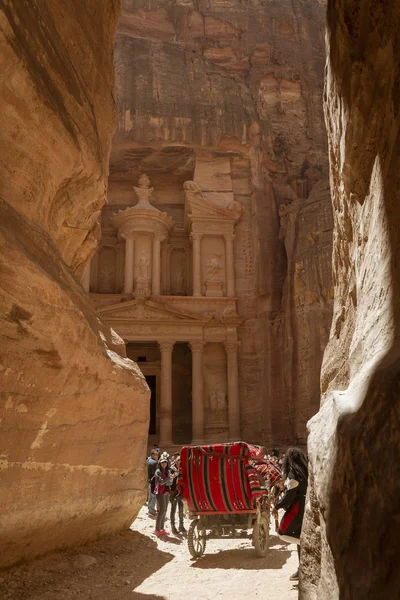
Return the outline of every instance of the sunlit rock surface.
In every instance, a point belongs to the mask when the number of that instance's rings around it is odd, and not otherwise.
[[[148,389],[135,364],[124,357],[124,342],[97,319],[80,282],[86,263],[97,245],[100,231],[98,219],[106,194],[109,154],[115,122],[113,91],[114,84],[112,46],[119,13],[119,2],[112,0],[72,0],[64,4],[54,0],[23,2],[15,0],[5,3],[0,18],[1,40],[0,63],[2,69],[0,131],[0,283],[1,305],[0,384],[1,396],[0,429],[0,501],[2,512],[0,523],[0,567],[52,548],[120,529],[131,522],[142,502],[145,484],[142,462],[145,450],[148,421]]]

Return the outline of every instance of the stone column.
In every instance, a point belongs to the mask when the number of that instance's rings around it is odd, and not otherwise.
[[[161,260],[161,238],[156,236],[153,238],[152,261],[152,295],[160,295],[161,283],[161,272],[160,268]]]
[[[161,353],[161,392],[160,415],[159,424],[160,422],[160,439],[159,441],[161,448],[172,444],[172,355],[174,344],[173,342],[160,342],[159,345]]]
[[[235,297],[235,284],[234,261],[234,248],[233,243],[235,235],[231,234],[224,234],[225,242],[226,269],[227,293],[227,297]]]
[[[237,354],[238,350],[238,342],[227,342],[225,345],[227,356],[227,369],[228,391],[228,411],[229,433],[229,441],[236,441],[240,440],[240,416],[239,393],[238,362]]]
[[[200,445],[204,443],[204,411],[203,388],[203,355],[204,341],[194,341],[190,343],[192,355],[192,444],[196,445]]]
[[[201,244],[202,234],[194,233],[191,234],[192,242],[193,264],[193,296],[202,296],[201,271]]]
[[[90,288],[91,268],[91,260],[89,260],[84,273],[82,281],[82,286],[85,291],[85,292],[89,293],[90,292]]]
[[[134,246],[135,242],[133,238],[126,238],[125,243],[125,254],[124,277],[124,294],[132,294],[133,292],[134,263]]]

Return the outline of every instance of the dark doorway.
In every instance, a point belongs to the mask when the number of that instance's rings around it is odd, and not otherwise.
[[[174,347],[172,361],[172,397],[173,419],[173,443],[181,445],[191,443],[192,435],[192,403],[191,399],[192,391],[192,358],[190,349],[187,343],[176,343]]]
[[[149,431],[149,435],[156,434],[156,375],[146,375],[145,378],[151,392],[150,405],[150,414]]]

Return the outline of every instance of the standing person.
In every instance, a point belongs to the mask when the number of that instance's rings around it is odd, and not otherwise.
[[[150,455],[146,460],[148,467],[148,514],[152,516],[156,516],[156,497],[154,493],[155,485],[155,473],[157,468],[158,458],[158,454],[156,449],[152,449]]]
[[[169,497],[168,489],[171,484],[171,479],[169,474],[168,459],[163,453],[158,462],[158,466],[155,472],[155,488],[154,492],[156,496],[157,506],[158,512],[156,521],[155,534],[157,536],[170,535],[164,528],[165,521]]]
[[[171,530],[174,535],[179,534],[175,524],[175,519],[176,509],[178,506],[179,522],[179,533],[185,533],[186,531],[184,526],[183,507],[183,501],[181,491],[177,486],[177,478],[179,473],[180,463],[180,456],[178,452],[175,456],[174,454],[175,459],[171,467],[171,473],[172,481],[170,489],[171,509],[170,514]]]
[[[282,465],[282,478],[284,482],[284,492],[282,497],[275,505],[276,509],[284,509],[285,513],[280,523],[278,533],[280,538],[290,543],[296,543],[298,551],[299,561],[301,552],[300,545],[300,537],[305,507],[305,501],[308,479],[308,462],[304,453],[298,448],[289,448],[284,457]],[[290,580],[298,580],[299,576],[299,569],[290,578]]]

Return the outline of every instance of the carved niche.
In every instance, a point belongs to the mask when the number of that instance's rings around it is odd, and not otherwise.
[[[226,353],[221,343],[210,343],[205,347],[204,356],[204,403],[206,411],[206,429],[217,430],[225,429],[228,425],[227,383]]]
[[[205,262],[205,267],[206,276],[205,280],[206,292],[206,296],[215,297],[222,297],[224,292],[223,269],[223,254],[209,254]]]

